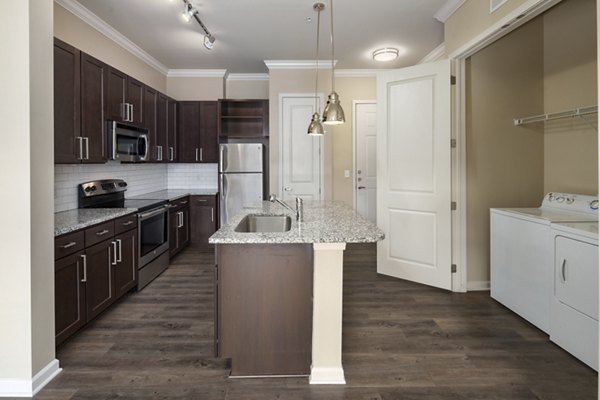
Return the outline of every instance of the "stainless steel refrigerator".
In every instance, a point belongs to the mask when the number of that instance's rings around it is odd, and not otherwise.
[[[263,201],[263,145],[258,143],[246,144],[237,143],[235,144],[220,144],[219,178],[221,225],[227,222],[228,218],[238,213],[245,207],[255,207]]]

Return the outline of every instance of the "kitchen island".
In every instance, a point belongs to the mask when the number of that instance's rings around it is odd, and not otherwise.
[[[310,384],[345,384],[342,362],[342,314],[343,254],[347,243],[372,243],[383,239],[383,232],[349,207],[339,202],[310,202],[305,204],[303,221],[299,223],[289,211],[275,203],[263,202],[262,207],[245,209],[226,223],[208,241],[216,245],[217,261],[215,273],[215,328],[216,352],[218,356],[232,358],[231,376],[253,376],[310,375]],[[279,232],[247,232],[247,215],[289,215],[288,224]]]

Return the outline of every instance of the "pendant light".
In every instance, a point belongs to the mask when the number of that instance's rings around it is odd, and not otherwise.
[[[318,13],[317,20],[317,30],[316,47],[315,70],[315,111],[312,116],[312,118],[307,131],[308,135],[321,136],[325,133],[324,128],[321,122],[320,112],[320,108],[318,104],[318,85],[319,47],[320,25],[320,13],[326,6],[322,3],[315,3],[312,8]]]
[[[335,91],[334,80],[335,67],[334,60],[334,38],[333,15],[333,0],[330,0],[331,36],[331,69],[332,79],[331,77],[332,91],[328,97],[328,101],[323,113],[323,123],[329,125],[337,125],[345,122],[345,115],[340,103],[339,96]]]

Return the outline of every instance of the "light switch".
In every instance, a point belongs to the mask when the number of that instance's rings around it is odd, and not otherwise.
[[[348,170],[344,170],[344,176],[345,178],[349,178],[350,176],[350,171]]]

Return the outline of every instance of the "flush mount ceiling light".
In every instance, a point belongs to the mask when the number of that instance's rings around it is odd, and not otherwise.
[[[320,112],[320,108],[318,104],[318,79],[319,47],[320,25],[320,13],[326,6],[322,3],[315,3],[312,8],[318,13],[317,20],[316,50],[315,65],[315,111],[312,116],[312,119],[309,125],[307,133],[314,136],[321,136],[325,133],[324,128],[321,122]]]
[[[323,116],[322,120],[324,124],[331,125],[337,125],[345,122],[345,115],[340,103],[339,96],[335,91],[334,82],[335,67],[334,58],[334,38],[333,15],[333,0],[330,1],[331,47],[331,78],[332,92],[329,94],[327,104],[323,112]]]
[[[375,61],[384,62],[392,61],[399,57],[399,50],[395,48],[387,47],[385,48],[378,49],[373,52],[373,58]]]
[[[212,50],[216,39],[209,31],[200,19],[198,10],[191,4],[189,0],[183,0],[184,5],[185,9],[182,14],[183,21],[190,22],[193,18],[198,23],[204,32],[203,44],[206,49]]]

